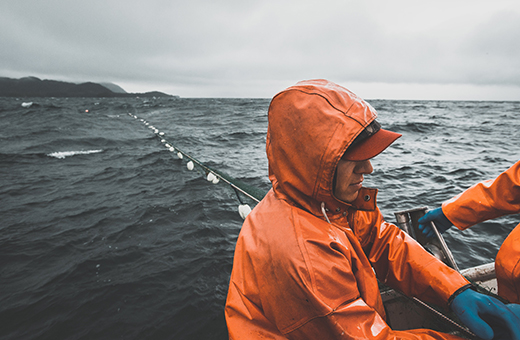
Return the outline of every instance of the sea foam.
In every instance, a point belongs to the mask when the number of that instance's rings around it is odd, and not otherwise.
[[[103,151],[104,150],[88,150],[84,151],[69,151],[59,152],[55,152],[48,154],[47,155],[47,156],[54,157],[60,159],[64,159],[64,158],[80,154],[86,154],[99,153]]]

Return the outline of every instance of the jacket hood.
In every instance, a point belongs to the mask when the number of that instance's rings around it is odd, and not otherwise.
[[[375,191],[368,194],[364,187],[353,204],[338,200],[333,194],[333,181],[336,167],[341,157],[352,142],[377,116],[376,112],[369,104],[346,88],[325,80],[309,80],[300,82],[274,96],[269,107],[266,149],[269,166],[269,176],[275,192],[279,197],[316,215],[321,215],[320,205],[323,201],[327,209],[337,213],[352,207],[362,210],[375,210]]]

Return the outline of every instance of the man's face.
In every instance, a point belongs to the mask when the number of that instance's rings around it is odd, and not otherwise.
[[[373,169],[370,160],[360,161],[349,161],[341,159],[340,160],[336,169],[336,182],[334,190],[335,197],[345,202],[352,202],[356,199],[361,188],[364,177],[363,175],[372,173]]]

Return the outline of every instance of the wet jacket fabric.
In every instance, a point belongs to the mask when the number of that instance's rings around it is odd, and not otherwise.
[[[477,223],[505,215],[520,212],[520,160],[511,167],[502,173],[497,178],[478,183],[455,197],[443,203],[442,208],[443,212],[450,221],[460,230],[464,230]]]
[[[333,194],[333,181],[335,169],[342,155],[353,140],[376,116],[375,110],[362,100],[344,88],[323,80],[301,82],[273,97],[269,110],[269,121],[266,150],[269,162],[269,175],[273,188],[246,218],[237,241],[225,312],[230,339],[460,339],[454,336],[429,330],[393,331],[385,322],[385,313],[376,278],[390,286],[426,301],[442,305],[459,288],[469,283],[462,276],[430,255],[416,242],[393,224],[385,222],[376,204],[376,189],[363,188],[354,202],[350,204],[336,199]],[[323,216],[322,205],[330,222]]]
[[[495,261],[495,269],[498,286],[498,295],[513,303],[520,303],[520,224],[518,224],[512,232],[508,236],[500,248]]]
[[[520,213],[520,160],[511,167],[502,173],[495,179],[478,183],[459,195],[444,203],[442,209],[447,218],[458,228],[463,230],[483,221],[509,214]],[[500,248],[495,261],[495,268],[498,284],[498,294],[511,302],[520,303],[520,223],[508,236]]]

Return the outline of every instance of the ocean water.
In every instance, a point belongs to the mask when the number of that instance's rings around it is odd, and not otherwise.
[[[232,264],[234,246],[242,221],[237,209],[239,202],[234,191],[223,182],[216,184],[208,182],[202,170],[187,170],[187,162],[165,147],[150,126],[162,132],[168,141],[205,164],[264,191],[269,189],[265,151],[268,99],[210,99],[136,98],[114,99],[0,98],[0,339],[227,339],[227,332],[223,312]],[[379,206],[387,220],[394,222],[393,212],[423,206],[433,208],[476,182],[496,176],[520,159],[520,102],[389,101],[371,100],[384,127],[404,134],[395,144],[373,160],[374,172],[364,184],[379,188]],[[513,215],[482,223],[466,231],[450,230],[444,235],[460,267],[464,268],[493,261],[500,244],[520,220],[520,216]]]

